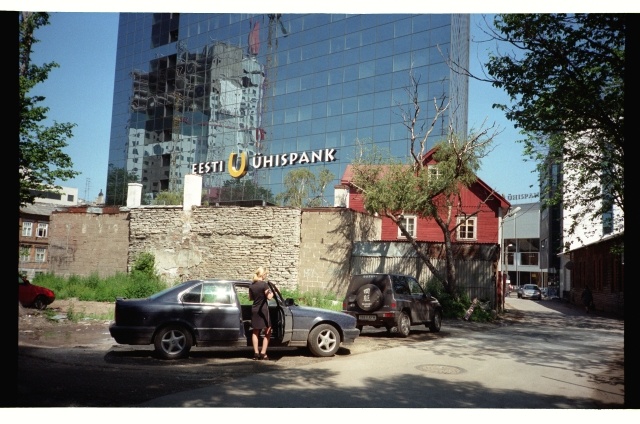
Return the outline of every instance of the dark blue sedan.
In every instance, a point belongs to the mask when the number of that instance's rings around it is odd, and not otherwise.
[[[251,282],[242,280],[209,279],[188,281],[162,291],[144,299],[131,299],[117,298],[115,304],[115,319],[108,329],[118,344],[135,345],[154,345],[156,353],[163,359],[177,359],[187,357],[192,347],[234,346],[241,347],[251,346],[251,302],[248,293]],[[296,305],[293,299],[284,299],[276,286],[268,282],[275,295],[269,302],[269,308],[273,330],[268,346],[307,347],[314,356],[327,357],[334,356],[340,346],[353,343],[360,333],[356,326],[356,319],[346,313]]]

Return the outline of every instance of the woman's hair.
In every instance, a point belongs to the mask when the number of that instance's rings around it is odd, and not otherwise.
[[[266,269],[262,267],[258,267],[255,272],[253,277],[253,281],[256,281],[261,280],[267,275],[267,271]]]

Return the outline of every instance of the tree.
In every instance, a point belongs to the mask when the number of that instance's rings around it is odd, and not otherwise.
[[[128,194],[128,184],[134,182],[138,182],[138,176],[133,172],[127,173],[125,169],[116,167],[112,164],[109,163],[108,170],[105,205],[126,205],[126,202]]]
[[[325,203],[324,192],[328,183],[335,179],[335,175],[324,167],[317,176],[312,171],[307,168],[299,168],[288,172],[284,179],[285,191],[277,195],[277,200],[284,205],[298,208],[305,207],[317,207],[321,206]]]
[[[159,205],[181,205],[183,201],[183,197],[182,193],[178,192],[166,191],[162,191],[156,196],[154,204]]]
[[[44,96],[30,96],[29,92],[38,84],[46,80],[50,71],[59,66],[55,61],[39,66],[30,62],[33,45],[39,41],[34,37],[34,33],[38,28],[49,24],[49,13],[21,12],[19,16],[19,112],[18,116],[19,136],[19,206],[35,203],[35,192],[58,191],[61,187],[54,185],[56,179],[64,181],[79,175],[80,173],[71,169],[73,165],[70,157],[61,150],[68,145],[66,140],[72,137],[72,129],[76,124],[55,122],[50,127],[40,124],[46,119],[49,108],[39,104],[45,100]]]
[[[513,104],[509,105],[497,104],[493,107],[505,111],[507,118],[515,123],[524,136],[525,154],[536,160],[541,177],[549,163],[561,163],[567,177],[559,188],[541,181],[542,196],[548,206],[563,203],[563,210],[574,212],[568,234],[574,234],[576,228],[584,218],[595,219],[607,216],[615,204],[622,212],[622,227],[624,223],[624,92],[626,14],[502,14],[495,17],[493,22],[495,29],[486,31],[493,39],[514,48],[515,53],[491,55],[486,66],[492,84],[507,91]]]
[[[353,165],[353,178],[351,182],[363,196],[365,208],[369,213],[387,217],[393,221],[413,247],[416,253],[437,279],[442,281],[446,292],[457,298],[457,287],[452,245],[452,236],[459,225],[455,221],[457,216],[468,218],[477,214],[493,192],[473,211],[463,210],[460,197],[461,188],[471,186],[477,179],[476,173],[485,154],[497,132],[491,127],[475,132],[461,140],[454,132],[452,122],[449,126],[447,138],[435,144],[434,168],[430,168],[428,162],[427,141],[436,124],[448,107],[443,98],[439,104],[434,98],[435,115],[430,124],[420,118],[421,106],[418,99],[419,79],[410,73],[411,86],[406,89],[410,99],[410,107],[401,110],[401,115],[410,137],[410,161],[406,163],[391,159],[385,154],[374,149],[366,153],[362,152]],[[420,218],[434,220],[443,233],[445,254],[445,274],[440,273],[434,266],[404,225],[404,214],[412,213]]]
[[[233,179],[224,181],[223,186],[220,190],[218,199],[213,199],[213,201],[233,201],[256,200],[261,200],[272,203],[274,199],[274,196],[271,190],[261,187],[249,178],[243,178],[237,179]]]

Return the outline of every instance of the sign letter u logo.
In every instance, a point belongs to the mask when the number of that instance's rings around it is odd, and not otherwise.
[[[235,178],[240,178],[244,176],[247,172],[247,157],[245,152],[240,154],[240,167],[238,170],[235,166],[237,153],[231,152],[229,158],[229,165],[228,169],[231,176]]]

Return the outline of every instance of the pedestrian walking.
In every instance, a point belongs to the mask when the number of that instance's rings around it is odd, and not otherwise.
[[[589,286],[585,286],[581,296],[582,302],[585,308],[585,310],[588,314],[593,302],[593,296]]]

